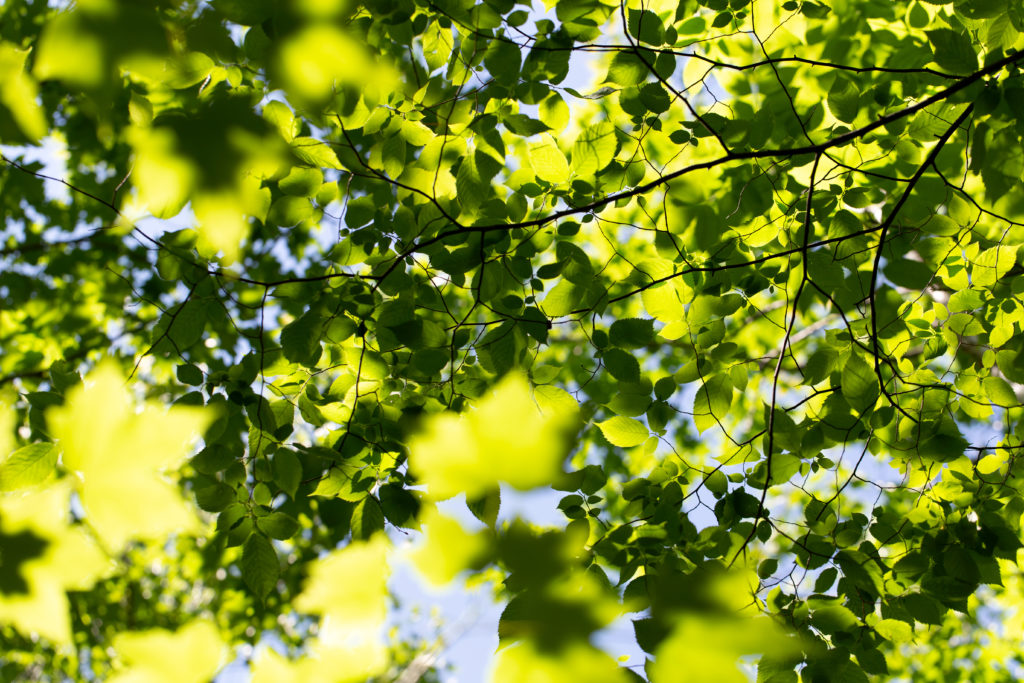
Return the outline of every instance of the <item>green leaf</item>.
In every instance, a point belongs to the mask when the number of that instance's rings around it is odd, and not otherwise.
[[[332,148],[313,137],[298,137],[291,141],[291,150],[300,161],[310,166],[317,168],[341,169],[343,168]]]
[[[395,135],[385,140],[382,149],[382,161],[383,169],[390,178],[396,178],[400,176],[404,170],[406,165],[406,141],[399,135]]]
[[[874,405],[880,394],[879,384],[873,368],[857,354],[851,354],[843,369],[841,377],[841,385],[843,396],[854,410],[859,413],[863,412]]]
[[[296,453],[289,449],[282,448],[275,452],[272,462],[272,471],[275,483],[292,498],[294,499],[302,478],[302,466]]]
[[[606,82],[622,86],[636,85],[645,81],[650,72],[648,68],[636,54],[626,51],[617,51],[610,64],[606,78]]]
[[[495,40],[490,43],[484,57],[484,64],[490,74],[495,78],[496,82],[506,85],[515,85],[519,81],[521,62],[521,55],[519,46],[512,41]]]
[[[979,287],[991,286],[1007,275],[1016,263],[1018,245],[1005,246],[1001,245],[983,251],[974,259],[971,271],[972,284]]]
[[[281,512],[275,511],[266,516],[257,519],[257,526],[271,538],[279,540],[288,540],[292,538],[299,529],[299,523],[291,516]]]
[[[828,93],[827,102],[830,111],[835,118],[845,123],[852,123],[857,117],[860,106],[860,93],[856,85],[846,78],[838,77],[833,84]]]
[[[976,466],[978,473],[984,475],[992,475],[999,471],[1005,462],[1005,458],[996,454],[989,454],[980,459]]]
[[[410,144],[417,147],[422,147],[428,144],[436,136],[430,128],[420,121],[404,120],[400,124],[400,135]]]
[[[237,461],[236,455],[230,450],[224,446],[219,444],[214,444],[203,449],[192,458],[191,463],[196,470],[204,474],[212,475],[225,470]]]
[[[814,589],[816,593],[825,593],[832,587],[838,575],[838,570],[834,567],[830,567],[823,570],[816,579],[814,585]]]
[[[50,478],[56,471],[56,467],[58,451],[53,443],[43,443],[30,444],[21,448],[8,455],[0,464],[0,491],[14,491],[38,485]]]
[[[509,130],[518,135],[525,137],[529,137],[550,130],[549,126],[544,123],[523,114],[507,114],[501,119]]]
[[[320,482],[311,495],[327,497],[337,497],[350,502],[361,502],[368,496],[373,483],[373,477],[358,464],[351,461],[339,461],[342,457],[340,453],[329,449],[319,449],[315,447],[308,450],[314,454],[322,454],[336,461]]]
[[[574,311],[586,306],[592,301],[591,291],[586,286],[576,284],[567,279],[563,279],[554,287],[548,291],[542,303],[543,313],[550,318],[556,318],[567,315]]]
[[[281,345],[285,356],[289,361],[305,365],[314,365],[320,352],[319,337],[322,326],[321,316],[313,311],[308,311],[284,327],[281,332]]]
[[[902,643],[909,642],[913,636],[913,630],[912,626],[904,621],[893,619],[883,619],[874,624],[874,629],[885,639],[895,643]]]
[[[977,53],[969,38],[965,35],[951,29],[942,28],[928,31],[927,35],[934,52],[934,62],[942,68],[954,73],[963,74],[973,73],[978,67]]]
[[[229,20],[235,23],[248,26],[255,26],[272,15],[274,11],[274,6],[272,0],[212,0],[211,5]]]
[[[629,9],[628,14],[628,25],[629,33],[639,41],[656,46],[662,43],[663,32],[661,19],[653,12],[649,10],[641,10]]]
[[[248,536],[243,547],[240,562],[240,568],[243,581],[249,588],[261,601],[266,598],[277,582],[280,572],[280,567],[277,555],[269,539],[261,533],[253,532]]]
[[[367,496],[360,501],[353,512],[351,526],[353,538],[367,540],[379,531],[383,531],[385,524],[385,518],[381,504],[374,496]]]
[[[549,128],[553,130],[563,130],[570,120],[570,111],[563,98],[555,91],[539,105],[539,113],[540,121]]]
[[[474,516],[482,522],[492,528],[496,525],[500,508],[500,503],[501,499],[500,488],[496,488],[483,495],[472,499],[467,499],[467,506]]]
[[[604,354],[602,359],[609,373],[619,381],[628,382],[637,382],[640,378],[640,368],[639,363],[634,356],[618,348],[609,348]]]
[[[191,299],[171,313],[168,319],[167,336],[179,351],[187,349],[197,343],[202,337],[206,321],[206,316],[203,306],[193,299]]]
[[[296,166],[292,168],[288,175],[279,181],[279,186],[282,192],[299,197],[310,197],[316,195],[323,183],[323,172],[318,168],[313,168]]]
[[[965,548],[955,545],[945,549],[942,554],[942,564],[948,575],[974,586],[979,582],[981,577],[977,564]]]
[[[190,364],[184,364],[176,366],[176,376],[182,383],[194,386],[199,386],[203,384],[204,378],[202,371],[197,366]]]
[[[982,383],[986,396],[994,403],[999,406],[1005,407],[1016,406],[1020,403],[1010,385],[1001,377],[990,376],[983,379]]]
[[[625,448],[635,447],[645,442],[650,436],[648,429],[638,420],[628,417],[616,416],[597,424],[605,438],[613,445]]]
[[[347,205],[344,217],[345,224],[351,228],[357,228],[367,224],[372,220],[376,212],[376,205],[372,198],[368,197],[360,197],[350,201]]]
[[[696,392],[693,410],[694,422],[697,428],[701,432],[719,423],[726,415],[732,403],[733,385],[728,375],[714,375],[703,382]]]
[[[811,614],[810,623],[825,634],[834,635],[845,631],[849,632],[856,628],[859,622],[856,616],[847,608],[839,604],[836,603],[814,609]]]
[[[420,507],[419,499],[401,485],[389,483],[381,487],[378,491],[382,512],[387,520],[397,527],[406,527],[415,526]]]
[[[225,483],[216,481],[211,481],[204,484],[198,485],[195,490],[196,502],[199,507],[204,510],[210,512],[219,512],[225,509],[236,500],[235,491]]]
[[[908,23],[912,28],[921,29],[927,27],[930,22],[930,16],[926,9],[919,3],[914,2],[909,10],[907,18]]]
[[[937,625],[942,623],[943,614],[947,611],[934,598],[920,593],[912,593],[905,596],[901,599],[902,604],[908,612],[916,621],[927,624]]]
[[[282,196],[273,203],[267,216],[267,220],[273,224],[282,227],[293,227],[311,218],[315,213],[312,205],[307,197],[293,196]]]
[[[950,236],[955,235],[961,230],[961,226],[956,222],[947,216],[938,214],[935,214],[928,219],[926,223],[921,226],[924,231],[934,235],[945,236]]]
[[[628,318],[614,321],[609,329],[609,340],[616,346],[627,349],[633,349],[642,347],[652,343],[654,338],[653,321],[648,319]]]

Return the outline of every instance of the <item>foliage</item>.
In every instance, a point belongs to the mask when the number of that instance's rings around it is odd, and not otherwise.
[[[3,680],[206,680],[251,644],[253,681],[435,679],[433,645],[384,631],[397,531],[419,539],[410,559],[432,583],[493,578],[504,607],[492,681],[743,681],[756,663],[758,681],[1015,680],[1020,675],[1022,452],[1024,432],[1024,276],[1023,12],[1014,0],[621,0],[565,0],[543,7],[513,0],[151,0],[9,0],[0,6],[0,297],[0,624]],[[564,527],[542,528],[500,514],[503,491],[560,490]],[[620,663],[590,644],[594,632],[628,617],[648,661]],[[450,517],[457,496],[480,523]]]

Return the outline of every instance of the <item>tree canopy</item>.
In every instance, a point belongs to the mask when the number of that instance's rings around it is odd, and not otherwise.
[[[389,568],[406,556],[431,583],[488,582],[503,607],[492,682],[740,681],[1019,680],[1024,613],[1021,537],[1024,418],[1024,77],[1024,11],[1016,0],[544,0],[77,0],[6,0],[0,13],[0,679],[206,682],[235,660],[258,682],[438,680],[436,643],[390,628]],[[546,528],[502,513],[501,493],[558,490],[564,525]],[[629,618],[645,660],[620,662],[593,645],[595,632]]]

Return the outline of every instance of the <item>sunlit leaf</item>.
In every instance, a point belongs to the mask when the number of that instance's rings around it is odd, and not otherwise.
[[[422,521],[425,528],[425,540],[411,554],[410,558],[420,573],[433,584],[438,586],[445,585],[456,577],[460,572],[475,566],[485,557],[490,545],[483,532],[469,533],[455,520],[433,510],[428,510]]]
[[[437,415],[427,422],[423,432],[410,443],[410,467],[427,486],[427,494],[433,499],[446,499],[460,492],[474,498],[503,482],[519,489],[528,489],[551,483],[560,472],[566,449],[564,430],[573,417],[572,411],[542,414],[532,396],[527,382],[519,374],[511,373],[486,397],[467,413],[460,415],[448,413]]]
[[[88,522],[109,549],[117,551],[130,539],[159,539],[170,533],[191,531],[197,528],[194,514],[167,475],[184,462],[193,439],[213,418],[212,412],[196,408],[175,407],[168,410],[153,402],[145,404],[140,412],[124,384],[124,378],[113,364],[104,364],[92,372],[84,383],[69,391],[66,407],[52,409],[47,415],[63,454],[62,462],[78,478],[77,487]]]
[[[25,65],[28,53],[6,43],[0,43],[0,103],[9,110],[22,132],[30,142],[36,142],[46,134],[47,125],[44,113],[37,103],[37,84],[25,71]]]
[[[0,553],[6,558],[0,568],[0,579],[4,586],[0,596],[0,621],[11,624],[27,637],[36,634],[56,643],[71,645],[72,637],[70,607],[66,591],[87,589],[112,567],[110,562],[96,544],[94,539],[80,526],[71,526],[69,488],[65,483],[32,492],[0,497]]]
[[[632,418],[620,416],[615,416],[597,424],[605,438],[614,445],[626,448],[637,446],[646,441],[650,435],[649,430],[638,420]]]
[[[0,491],[11,491],[29,487],[42,483],[54,474],[58,453],[53,444],[49,443],[38,443],[26,446],[12,453],[0,462]]]
[[[309,577],[301,593],[295,600],[295,607],[303,612],[325,616],[329,615],[338,624],[343,624],[346,628],[373,631],[384,623],[387,608],[388,542],[381,534],[368,541],[353,543],[314,562],[309,569]]]
[[[653,664],[649,670],[652,683],[696,683],[718,681],[739,683],[748,680],[738,667],[737,662],[742,655],[769,653],[780,657],[795,650],[797,646],[778,625],[764,617],[745,619],[692,615],[688,615],[681,618],[669,636],[658,646]],[[678,662],[687,662],[685,667],[678,666]]]
[[[555,683],[571,679],[592,681],[596,683],[626,683],[630,680],[610,656],[588,645],[576,644],[569,649],[558,652],[546,652],[527,642],[515,644],[500,650],[492,662],[488,682],[493,683],[516,683],[527,680],[538,683]]]
[[[588,127],[581,132],[574,143],[572,155],[572,170],[578,176],[583,177],[590,176],[604,169],[613,160],[617,146],[614,127],[609,122],[603,122],[594,126]]]
[[[114,683],[159,683],[175,681],[186,683],[200,683],[210,680],[227,661],[229,651],[216,626],[208,621],[194,621],[174,632],[158,629],[136,632],[124,632],[115,636],[113,646],[126,668],[108,679]]]
[[[530,164],[539,179],[555,184],[559,184],[568,181],[570,171],[568,162],[556,143],[551,137],[530,145],[529,152]]]

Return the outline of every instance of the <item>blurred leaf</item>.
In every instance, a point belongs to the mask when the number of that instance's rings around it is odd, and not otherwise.
[[[78,491],[88,524],[96,530],[105,545],[113,551],[119,550],[131,539],[163,538],[168,533],[197,529],[197,520],[182,498],[179,491],[165,479],[164,472],[174,469],[184,462],[191,440],[207,426],[213,417],[212,411],[201,408],[175,407],[167,410],[155,403],[146,404],[141,412],[137,412],[135,401],[125,388],[123,376],[113,364],[106,362],[87,376],[85,383],[69,390],[66,406],[48,410],[48,420],[63,451],[63,465],[81,476]]]

